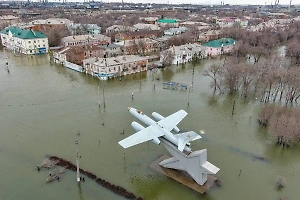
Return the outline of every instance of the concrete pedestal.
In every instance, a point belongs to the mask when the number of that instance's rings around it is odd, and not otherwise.
[[[150,168],[165,175],[194,190],[199,193],[203,194],[204,193],[210,188],[216,184],[216,182],[217,178],[211,175],[207,175],[207,180],[204,185],[200,185],[195,181],[191,177],[187,172],[181,170],[177,170],[165,168],[159,165],[160,162],[164,160],[169,159],[170,157],[166,155],[164,155],[160,157],[152,163],[150,164]]]

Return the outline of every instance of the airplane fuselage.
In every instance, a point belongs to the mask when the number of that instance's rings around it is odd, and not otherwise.
[[[150,126],[153,125],[159,128],[164,134],[165,135],[161,137],[163,137],[170,142],[177,146],[178,146],[178,138],[174,136],[174,134],[160,126],[158,123],[146,115],[141,111],[134,108],[128,108],[129,112],[135,117],[145,124],[146,126]],[[184,150],[190,152],[191,150],[187,145],[186,147],[185,145]]]

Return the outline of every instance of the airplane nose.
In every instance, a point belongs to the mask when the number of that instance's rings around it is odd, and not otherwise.
[[[128,107],[128,112],[131,108],[132,107]]]

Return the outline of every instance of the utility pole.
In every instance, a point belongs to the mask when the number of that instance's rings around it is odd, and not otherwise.
[[[80,178],[79,165],[79,152],[78,147],[79,145],[77,140],[75,141],[76,147],[76,159],[77,173],[77,182],[79,183],[80,182]]]
[[[105,100],[104,90],[104,86],[103,89],[103,103],[104,105],[103,105],[105,109]]]
[[[99,108],[101,103],[100,94],[100,87],[98,85],[98,89],[99,101],[99,106],[98,104]]]

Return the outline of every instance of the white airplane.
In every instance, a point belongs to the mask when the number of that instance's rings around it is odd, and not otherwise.
[[[193,131],[186,132],[182,133],[174,134],[169,131],[173,130],[176,132],[181,132],[177,126],[177,124],[188,114],[184,110],[180,110],[173,114],[168,116],[169,117],[164,117],[157,113],[153,111],[152,116],[157,120],[157,122],[147,116],[141,111],[134,108],[129,107],[128,111],[147,126],[146,128],[140,124],[136,122],[132,122],[131,125],[137,132],[134,134],[126,138],[119,142],[119,143],[123,148],[127,148],[147,141],[151,141],[157,144],[161,144],[159,138],[162,137],[170,142],[176,146],[177,146],[178,150],[183,151],[191,152],[190,144],[189,142],[202,138],[198,134]]]

